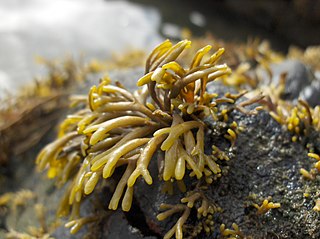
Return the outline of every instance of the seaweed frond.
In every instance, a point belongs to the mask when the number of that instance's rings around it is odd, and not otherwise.
[[[157,219],[161,221],[176,213],[182,213],[182,215],[177,221],[170,231],[166,234],[164,238],[172,238],[175,233],[176,238],[194,238],[203,232],[210,235],[214,230],[214,219],[213,221],[214,214],[222,212],[222,209],[215,204],[208,198],[204,194],[205,187],[200,187],[192,191],[187,192],[186,196],[181,199],[181,204],[172,205],[162,204],[159,209],[168,210],[157,215]],[[187,220],[189,216],[194,210],[197,215],[197,223],[189,224]]]
[[[137,179],[141,176],[148,185],[152,184],[154,179],[148,169],[151,161],[157,151],[161,151],[162,155],[159,161],[159,179],[164,181],[167,191],[172,186],[172,182],[177,182],[178,186],[183,193],[187,189],[182,180],[188,175],[209,184],[221,176],[220,160],[230,160],[225,153],[214,146],[212,153],[207,154],[205,148],[205,138],[208,128],[203,120],[210,118],[215,121],[228,121],[230,112],[238,110],[251,114],[256,112],[246,110],[245,107],[261,100],[261,95],[239,103],[236,101],[245,93],[222,97],[206,92],[207,84],[220,78],[226,77],[232,72],[226,64],[216,64],[224,52],[222,48],[208,56],[211,46],[207,46],[197,51],[188,67],[181,65],[176,59],[192,44],[187,39],[174,44],[167,40],[156,47],[146,61],[145,74],[137,82],[139,89],[131,94],[119,81],[112,85],[109,77],[102,77],[99,85],[91,87],[87,96],[78,96],[74,98],[73,103],[79,110],[66,118],[60,125],[58,139],[45,147],[39,154],[36,161],[39,170],[47,170],[48,178],[55,178],[58,185],[62,185],[71,180],[57,214],[63,216],[70,215],[71,222],[67,225],[73,228],[71,232],[76,232],[81,225],[89,220],[81,219],[80,208],[83,199],[94,192],[95,188],[99,187],[102,181],[109,180],[116,174],[120,176],[109,204],[109,209],[116,210],[121,202],[122,211],[130,211],[134,194],[134,189]],[[167,238],[175,233],[180,239],[182,235],[181,228],[189,214],[189,207],[181,206],[168,208],[173,212],[183,212],[183,216],[178,221],[175,227],[168,232]],[[199,216],[206,217],[218,209],[209,204],[207,199],[201,195],[202,204],[198,209]],[[238,125],[234,121],[226,132],[232,147],[239,132]],[[207,231],[211,231],[209,224],[202,227]]]
[[[310,107],[308,103],[305,100],[299,99],[297,103],[295,104],[290,103],[281,99],[281,95],[284,88],[284,81],[281,82],[278,90],[274,91],[268,95],[269,99],[269,112],[272,117],[279,123],[286,126],[287,130],[292,133],[292,141],[295,142],[302,136],[306,136],[310,133],[311,129],[318,131],[320,130],[320,106]]]
[[[279,203],[277,203],[269,202],[270,199],[265,199],[260,206],[257,204],[253,204],[254,207],[258,209],[257,212],[258,215],[265,214],[270,210],[276,208],[280,208],[281,204]]]
[[[236,239],[242,239],[246,238],[241,231],[239,227],[236,223],[233,223],[232,225],[232,229],[228,229],[225,224],[221,224],[220,227],[221,238]]]
[[[314,211],[319,212],[320,212],[320,199],[317,199],[315,202],[315,206],[313,208]]]
[[[8,239],[55,239],[49,235],[51,234],[45,234],[40,236],[36,235],[34,236],[30,234],[26,233],[21,233],[12,229],[11,228],[7,234],[6,232],[5,238]]]
[[[161,204],[160,207],[161,210],[167,210],[157,215],[157,220],[161,221],[167,218],[176,213],[182,213],[181,217],[177,220],[176,224],[164,235],[164,239],[169,239],[173,237],[175,234],[175,238],[180,239],[184,238],[183,237],[183,226],[187,220],[190,214],[190,208],[182,204],[173,205],[165,204]]]
[[[13,94],[8,95],[0,99],[1,104],[0,109],[0,134],[7,137],[0,137],[0,165],[7,165],[10,158],[14,155],[20,155],[38,143],[54,125],[60,117],[62,112],[68,108],[67,99],[71,92],[82,84],[93,74],[97,73],[97,70],[93,71],[89,66],[85,65],[80,61],[75,61],[69,58],[61,62],[60,61],[46,60],[42,58],[37,58],[38,62],[44,65],[48,73],[47,76],[35,79],[33,83],[24,87]],[[15,144],[15,148],[10,146]]]

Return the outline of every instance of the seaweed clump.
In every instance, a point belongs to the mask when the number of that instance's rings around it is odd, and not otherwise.
[[[73,90],[86,81],[89,77],[96,73],[101,72],[101,69],[97,69],[92,62],[85,65],[81,62],[69,58],[60,63],[55,61],[38,58],[38,63],[45,65],[49,74],[46,77],[36,78],[33,84],[26,86],[14,95],[9,94],[0,100],[1,104],[0,109],[0,133],[3,137],[0,138],[0,167],[7,167],[13,155],[21,155],[39,143],[43,137],[52,127],[59,118],[62,112],[68,108],[67,102],[67,98]],[[10,147],[10,145],[15,145],[15,147]]]
[[[80,206],[84,198],[92,193],[96,187],[111,179],[119,179],[108,206],[109,210],[116,210],[121,202],[122,211],[129,211],[132,205],[136,180],[141,176],[147,184],[151,185],[155,179],[148,170],[151,160],[158,160],[158,179],[164,182],[165,191],[172,191],[172,183],[176,182],[182,192],[187,190],[184,181],[188,175],[196,181],[196,186],[181,199],[181,204],[174,205],[164,204],[159,208],[166,211],[157,215],[160,221],[176,213],[183,213],[176,223],[163,238],[181,238],[192,208],[196,208],[200,222],[198,229],[190,236],[195,236],[202,231],[209,233],[213,230],[213,214],[222,210],[202,193],[206,186],[222,176],[221,162],[230,158],[214,144],[211,153],[205,148],[205,135],[209,129],[204,120],[210,118],[216,122],[227,122],[229,112],[237,110],[254,115],[259,108],[248,110],[243,107],[259,101],[263,96],[259,95],[250,100],[237,103],[237,101],[244,93],[235,95],[227,94],[220,98],[218,94],[207,92],[206,87],[208,83],[227,76],[232,72],[226,64],[217,64],[224,51],[223,47],[210,56],[211,45],[206,46],[197,51],[188,67],[180,65],[177,59],[192,43],[186,39],[173,45],[168,39],[155,48],[146,61],[145,75],[138,80],[136,85],[141,87],[132,94],[120,83],[111,84],[111,80],[107,77],[102,78],[99,85],[91,88],[87,97],[79,97],[72,102],[78,111],[70,115],[61,123],[57,139],[43,149],[39,154],[36,161],[39,170],[47,170],[48,178],[55,178],[58,185],[62,186],[70,181],[58,211],[59,216],[70,216],[70,221],[65,225],[71,228],[71,233],[76,233],[84,224],[99,219],[94,216],[83,219],[80,214]],[[237,123],[233,122],[225,132],[225,138],[230,141],[230,148],[234,143],[238,130]]]

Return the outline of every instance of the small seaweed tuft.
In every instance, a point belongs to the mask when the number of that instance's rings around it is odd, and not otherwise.
[[[232,229],[228,229],[225,224],[221,224],[220,226],[220,230],[221,236],[220,238],[237,239],[241,239],[248,238],[246,237],[244,236],[239,227],[236,223],[233,223],[232,225]]]
[[[253,206],[257,209],[257,213],[258,215],[265,214],[270,210],[273,209],[282,207],[281,206],[281,204],[279,203],[268,202],[271,200],[270,197],[268,199],[264,199],[261,205],[260,206],[257,204],[253,204]]]

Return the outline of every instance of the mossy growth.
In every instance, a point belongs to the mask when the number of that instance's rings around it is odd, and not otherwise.
[[[208,128],[204,120],[211,118],[210,120],[230,123],[224,137],[229,140],[231,148],[241,128],[234,122],[228,122],[228,116],[234,109],[249,114],[256,114],[260,107],[247,111],[246,106],[257,102],[263,98],[261,94],[238,104],[237,100],[245,93],[233,95],[229,93],[221,97],[217,94],[207,92],[207,84],[219,78],[227,77],[232,72],[227,65],[217,63],[224,52],[222,48],[210,55],[211,46],[206,46],[197,51],[188,66],[180,65],[177,59],[192,43],[186,39],[174,45],[168,39],[155,48],[146,61],[145,75],[137,81],[138,90],[131,93],[119,82],[112,84],[108,77],[102,78],[99,85],[91,88],[87,97],[78,97],[72,104],[78,111],[70,115],[61,123],[57,139],[43,149],[39,154],[36,161],[39,170],[47,170],[48,178],[54,178],[60,187],[70,181],[58,211],[59,216],[70,216],[70,221],[66,226],[71,228],[71,233],[76,233],[83,224],[96,220],[97,217],[82,218],[80,214],[80,206],[83,199],[92,193],[100,182],[114,178],[120,178],[109,203],[109,210],[116,210],[121,202],[122,211],[129,211],[132,205],[136,181],[141,176],[147,184],[151,185],[155,179],[162,181],[167,192],[175,181],[183,192],[187,189],[183,181],[190,176],[197,184],[194,190],[187,192],[180,204],[174,205],[163,204],[160,209],[165,211],[158,215],[158,220],[163,220],[175,213],[181,213],[181,216],[172,228],[164,237],[169,238],[173,237],[182,238],[191,209],[197,209],[199,223],[191,236],[195,237],[201,230],[211,234],[213,227],[213,214],[222,210],[201,192],[223,174],[219,163],[230,158],[214,144],[212,150],[209,154],[205,149],[205,138]],[[158,177],[152,177],[148,168],[151,160],[157,160],[155,152],[162,152],[159,159]]]

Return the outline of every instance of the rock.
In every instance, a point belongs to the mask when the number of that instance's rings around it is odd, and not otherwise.
[[[320,184],[319,177],[313,181],[305,181],[298,172],[302,168],[310,169],[312,163],[308,157],[305,141],[309,140],[314,143],[316,150],[320,151],[320,136],[318,132],[313,132],[301,141],[295,143],[291,142],[291,135],[266,112],[261,112],[255,116],[250,116],[235,112],[230,117],[246,130],[237,136],[235,150],[229,153],[233,157],[223,165],[229,168],[226,174],[212,184],[204,193],[211,201],[221,207],[223,211],[215,215],[215,232],[210,235],[200,234],[197,238],[217,238],[220,224],[224,222],[229,229],[232,223],[237,223],[244,235],[256,238],[302,238],[311,239],[320,237],[320,221],[317,213],[312,210]],[[89,230],[97,238],[130,238],[134,239],[147,238],[161,238],[174,224],[178,218],[178,214],[160,222],[156,218],[161,203],[178,204],[185,195],[175,188],[173,196],[161,193],[162,184],[157,178],[157,160],[153,159],[150,170],[154,180],[153,185],[148,185],[140,178],[135,186],[133,207],[129,213],[124,213],[119,210],[115,212],[110,212],[106,210],[111,195],[108,189],[97,191],[86,199],[80,213],[84,216],[91,215],[96,210],[93,204],[98,198],[103,207],[98,210],[104,210],[108,215],[92,229],[84,228],[76,235],[71,235],[63,225],[57,228],[53,234],[57,238],[71,239],[86,236]],[[64,190],[57,190],[50,181],[43,179],[41,175],[32,172],[33,168],[33,161],[38,150],[54,136],[50,135],[38,145],[36,149],[12,161],[11,167],[15,167],[13,184],[12,188],[25,187],[32,189],[37,195],[36,203],[42,203],[46,206],[49,221],[54,220],[55,210]],[[211,122],[209,126],[213,133],[207,135],[205,144],[208,151],[213,143],[222,149],[229,147],[229,143],[223,136],[225,129],[224,125]],[[37,220],[34,216],[33,207],[29,207],[19,215],[17,231],[25,230],[29,225],[37,225]],[[257,215],[253,203],[261,204],[268,196],[272,196],[272,202],[281,203],[281,207],[270,211],[263,215]],[[5,220],[6,227],[12,227],[17,219],[16,215],[11,214]],[[196,213],[192,211],[187,223],[193,225],[197,222]],[[219,91],[223,94],[225,89],[220,85],[215,85],[209,92]],[[189,190],[195,179],[186,179],[185,182]],[[310,197],[304,197],[304,192],[309,192]],[[252,199],[254,194],[257,199]],[[23,160],[24,164],[19,163]]]
[[[244,234],[256,238],[276,238],[280,237],[287,238],[320,238],[320,232],[318,215],[312,209],[314,202],[311,198],[304,198],[303,194],[306,190],[316,194],[320,185],[319,180],[309,181],[302,179],[299,170],[303,168],[309,169],[311,165],[310,160],[307,156],[307,150],[303,142],[293,143],[288,132],[265,112],[261,112],[256,116],[249,116],[238,113],[234,113],[234,119],[246,129],[238,137],[236,143],[235,157],[228,162],[229,172],[219,180],[213,183],[209,190],[205,192],[206,196],[222,208],[223,212],[216,218],[217,229],[221,222],[230,227],[232,223],[237,223]],[[162,195],[160,184],[156,182],[151,186],[146,186],[144,182],[139,182],[135,196],[150,228],[163,236],[174,224],[177,216],[159,223],[155,217],[159,212],[158,208],[161,203],[178,204],[184,195],[176,190],[174,196]],[[257,195],[261,204],[268,196],[272,196],[272,201],[281,203],[281,208],[272,210],[264,215],[256,216],[256,210],[249,198],[250,194]],[[206,144],[209,148],[211,144],[221,145],[217,138],[207,136],[211,139]],[[315,133],[311,142],[319,142],[320,136]],[[212,236],[207,236],[201,234],[201,238],[212,238]]]
[[[119,210],[112,214],[108,220],[104,225],[103,230],[103,234],[102,238],[109,239],[120,239],[124,238],[133,239],[155,239],[158,237],[152,236],[146,236],[142,235],[141,231],[131,225],[130,224],[127,220],[127,218],[124,213]]]
[[[320,77],[317,76],[317,73],[312,72],[308,66],[297,60],[286,60],[280,63],[274,63],[270,65],[272,76],[271,82],[276,86],[279,84],[280,80],[282,74],[286,74],[285,83],[285,88],[283,93],[281,97],[285,100],[296,102],[300,98],[305,100],[313,107],[320,104]],[[259,68],[258,71],[261,75],[265,83],[263,84],[269,84],[270,78],[265,70]]]
[[[276,122],[265,112],[261,112],[256,116],[250,117],[239,114],[235,114],[235,120],[245,127],[245,131],[238,136],[236,143],[236,148],[235,159],[230,161],[230,169],[228,175],[221,177],[220,181],[212,187],[212,197],[224,210],[220,218],[223,223],[229,225],[233,222],[237,223],[246,236],[250,235],[254,238],[266,238],[270,234],[281,236],[283,238],[318,238],[320,235],[319,224],[320,222],[316,213],[311,210],[314,204],[313,200],[309,199],[304,199],[303,195],[304,191],[308,188],[316,191],[320,183],[316,181],[308,182],[302,179],[299,172],[300,168],[310,168],[310,160],[307,156],[307,151],[303,143],[292,143],[290,135]],[[262,199],[272,195],[272,201],[281,203],[280,209],[275,209],[264,215],[258,216],[255,214],[256,210],[248,199],[249,194],[255,194]],[[300,215],[305,215],[305,218]]]
[[[311,83],[310,85],[306,87],[300,92],[299,97],[306,100],[309,104],[313,107],[317,105],[320,105],[320,77],[318,78],[312,82]]]
[[[306,87],[310,85],[313,79],[311,72],[303,63],[297,60],[287,60],[283,62],[278,64],[271,64],[272,75],[273,73],[272,82],[276,85],[278,85],[281,74],[286,73],[285,87],[285,91],[283,93],[282,97],[287,100],[293,100],[298,98],[301,91]]]

